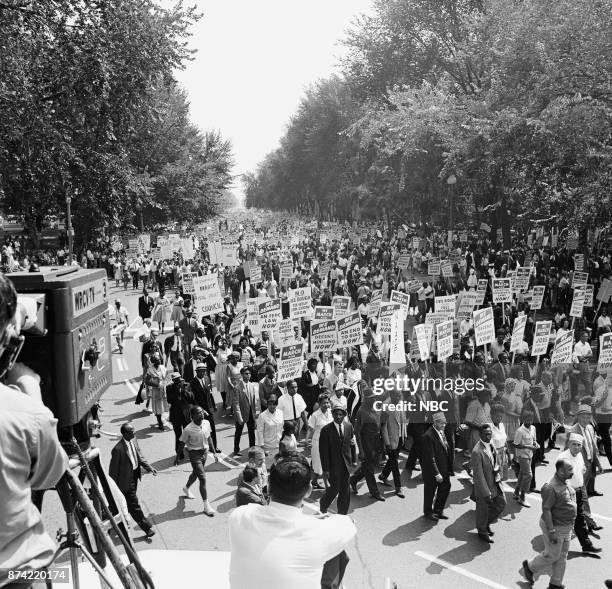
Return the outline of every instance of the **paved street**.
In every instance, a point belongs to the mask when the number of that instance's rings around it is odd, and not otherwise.
[[[403,481],[407,489],[406,498],[402,501],[385,488],[386,503],[372,503],[362,482],[359,497],[351,497],[351,513],[358,527],[358,537],[349,554],[351,559],[346,580],[347,589],[383,589],[387,578],[397,582],[402,588],[423,586],[445,589],[488,587],[498,589],[528,586],[519,575],[520,562],[542,548],[539,526],[540,501],[538,495],[530,495],[532,508],[519,510],[507,492],[509,504],[500,523],[495,526],[495,544],[485,546],[475,537],[473,504],[469,499],[471,483],[463,472],[453,479],[448,512],[449,520],[435,523],[421,518],[422,488],[419,475]],[[140,343],[131,339],[126,342],[124,355],[114,354],[114,385],[102,399],[104,431],[117,432],[124,421],[133,420],[142,451],[159,473],[157,477],[146,474],[138,490],[145,513],[150,513],[158,535],[148,542],[138,527],[134,531],[138,550],[170,550],[229,551],[226,519],[234,505],[233,496],[240,464],[226,455],[232,450],[233,424],[217,413],[219,444],[224,454],[220,464],[208,463],[207,482],[211,503],[219,514],[211,519],[203,515],[201,500],[186,500],[178,496],[190,471],[187,463],[173,467],[173,433],[169,426],[165,432],[157,430],[154,416],[133,403],[140,380]],[[605,496],[591,499],[592,509],[604,529],[594,543],[604,548],[601,558],[582,555],[577,539],[572,542],[565,583],[568,589],[603,587],[603,579],[612,576],[612,568],[609,564],[612,547],[612,472],[608,469],[598,480],[598,488]],[[52,529],[64,526],[55,497],[48,496],[44,515]],[[112,301],[118,295],[129,311],[131,323],[136,317],[137,292],[111,289]],[[555,450],[548,455],[551,465],[537,468],[538,487],[552,476]],[[103,436],[99,441],[104,464],[108,464],[113,441]],[[548,577],[536,582],[535,588],[547,587]],[[310,500],[318,500],[321,492],[315,492]],[[247,437],[244,433],[242,448],[247,448]],[[132,327],[130,333],[135,333],[139,320]]]

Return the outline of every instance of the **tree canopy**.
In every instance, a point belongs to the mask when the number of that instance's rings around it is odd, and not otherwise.
[[[611,221],[610,203],[612,139],[612,0],[439,0],[375,0],[373,15],[358,17],[344,42],[349,52],[342,64],[343,76],[318,82],[306,95],[278,148],[246,180],[247,205],[294,208],[303,198],[311,211],[333,209],[338,218],[395,213],[408,221],[441,225],[487,223],[503,228],[507,240],[511,221],[546,218],[583,228],[595,220],[604,225]]]
[[[171,10],[162,9],[152,0],[102,0],[88,3],[77,0],[50,0],[42,3],[25,0],[3,0],[0,4],[0,199],[5,211],[23,216],[33,235],[40,231],[45,216],[64,212],[66,196],[71,198],[77,237],[85,241],[104,225],[113,230],[163,218],[181,220],[211,213],[224,190],[231,183],[232,146],[216,132],[202,133],[189,122],[189,105],[172,74],[193,56],[188,44],[190,26],[200,17],[193,8],[187,8],[180,2]]]

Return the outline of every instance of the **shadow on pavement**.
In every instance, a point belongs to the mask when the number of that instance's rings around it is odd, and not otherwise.
[[[440,523],[432,521],[423,517],[418,517],[417,519],[396,528],[384,536],[382,542],[386,546],[397,546],[403,543],[417,541],[427,532]]]

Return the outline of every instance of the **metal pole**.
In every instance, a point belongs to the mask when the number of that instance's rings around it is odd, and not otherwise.
[[[66,195],[66,204],[67,210],[66,225],[68,240],[68,257],[69,265],[72,266],[73,260],[73,240],[74,234],[71,217],[71,197]]]

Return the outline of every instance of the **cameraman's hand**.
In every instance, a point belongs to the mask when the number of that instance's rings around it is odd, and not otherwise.
[[[27,395],[35,399],[42,400],[40,385],[40,376],[31,369],[22,363],[17,362],[7,374],[5,382],[8,386],[13,385]]]

